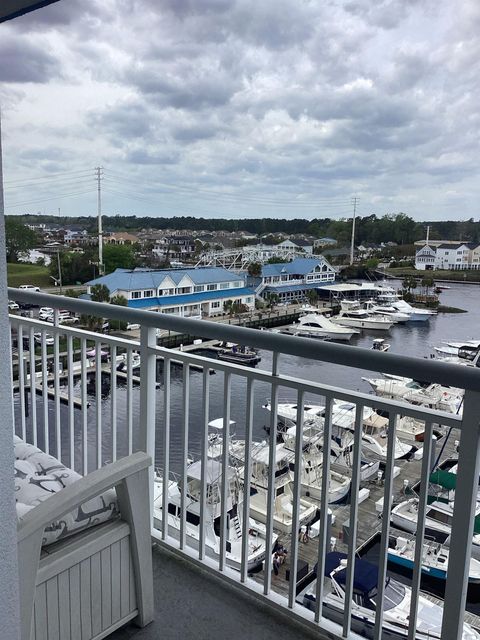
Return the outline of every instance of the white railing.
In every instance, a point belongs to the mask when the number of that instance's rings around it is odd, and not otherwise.
[[[385,467],[377,602],[383,603],[394,479],[394,450],[398,417],[408,416],[426,423],[418,509],[417,540],[424,536],[434,424],[458,430],[460,445],[442,636],[446,640],[461,639],[479,473],[480,373],[469,368],[410,358],[230,326],[33,293],[9,290],[9,298],[91,315],[138,323],[142,327],[139,342],[13,315],[10,322],[18,350],[13,352],[15,424],[17,434],[51,453],[83,474],[133,451],[146,450],[162,470],[163,506],[169,503],[168,489],[173,470],[179,475],[180,505],[178,534],[174,537],[167,518],[152,510],[152,535],[156,540],[196,560],[231,583],[244,588],[276,606],[283,606],[306,624],[327,630],[333,638],[352,637],[352,598],[358,522],[363,410],[368,407],[388,413],[389,421]],[[350,534],[347,548],[348,560],[342,628],[330,622],[323,608],[324,580],[318,579],[313,613],[296,603],[296,581],[291,578],[286,599],[272,589],[272,562],[275,507],[275,482],[279,394],[286,394],[297,404],[294,468],[300,469],[305,400],[324,406],[323,440],[330,443],[332,431],[332,409],[335,399],[355,404],[355,423],[351,469]],[[381,371],[465,388],[462,417],[286,375],[281,373],[282,358],[288,354],[375,371]],[[223,442],[229,442],[232,399],[235,409],[241,395],[244,400],[244,436],[243,491],[240,572],[231,570],[228,559],[227,473],[230,462],[228,447],[222,446],[219,546],[213,557],[206,544],[208,428],[213,400],[223,419]],[[263,572],[254,579],[248,576],[248,551],[253,432],[256,412],[266,398],[271,398],[268,444],[268,481]],[[272,352],[272,368],[266,371],[157,346],[156,328],[255,346]],[[330,447],[323,447],[323,469],[321,490],[319,535],[315,554],[318,564],[317,575],[322,577],[330,542],[328,506]],[[187,483],[189,456],[193,448],[201,463],[198,540],[193,548],[187,524]],[[292,490],[290,576],[298,575],[301,478],[296,470]],[[416,635],[422,546],[416,545],[408,638],[425,637]],[[383,604],[377,608],[373,638],[382,638]],[[197,430],[193,434],[191,410],[194,403]],[[117,371],[117,357],[122,356],[123,371]],[[140,372],[133,370],[140,356]],[[53,345],[48,345],[48,335],[53,335]],[[210,378],[213,371],[221,378]],[[41,333],[36,343],[34,333]]]

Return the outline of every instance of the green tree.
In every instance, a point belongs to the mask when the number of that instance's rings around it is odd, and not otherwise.
[[[135,267],[135,255],[134,246],[127,244],[123,245],[105,244],[103,251],[103,262],[106,275],[107,274],[112,272],[119,268],[131,269]]]
[[[273,256],[267,260],[267,264],[282,264],[286,262],[290,262],[292,260],[287,260],[284,258],[282,258],[277,256]]]
[[[83,284],[95,277],[95,266],[93,263],[97,258],[91,249],[83,253],[71,252],[60,252],[60,258],[61,272],[63,285]],[[59,279],[57,255],[52,260],[49,266],[50,274],[55,279]]]
[[[434,286],[434,281],[432,277],[424,276],[421,281],[421,286],[424,290],[425,291],[425,295],[428,296],[429,294],[430,289]]]
[[[104,285],[103,284],[92,285],[90,293],[92,302],[108,302],[110,298],[109,288]],[[102,328],[104,322],[104,318],[91,315],[81,315],[80,322],[91,330],[100,331]]]
[[[17,219],[7,216],[5,220],[6,248],[7,262],[17,262],[19,258],[27,255],[29,251],[35,247],[38,241],[36,233],[31,229]]]
[[[262,267],[261,263],[257,262],[252,262],[248,267],[248,275],[252,277],[260,277],[262,272]]]
[[[318,301],[318,294],[316,290],[314,289],[310,289],[309,291],[308,289],[306,296],[309,303],[310,304],[315,306]]]
[[[119,331],[125,331],[128,323],[124,321],[118,320],[109,320],[110,328]],[[114,295],[111,300],[111,304],[119,306],[127,307],[128,303],[127,299],[121,295]]]
[[[374,270],[375,269],[378,267],[379,261],[377,258],[371,258],[365,261],[365,268]]]
[[[270,292],[266,294],[266,301],[267,305],[271,310],[278,302],[279,298],[278,294]]]

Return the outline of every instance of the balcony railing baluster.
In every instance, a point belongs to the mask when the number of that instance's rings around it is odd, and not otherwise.
[[[102,383],[102,363],[101,359],[102,355],[102,343],[99,341],[95,341],[95,393],[96,413],[97,435],[96,447],[97,451],[96,462],[98,469],[102,466],[103,455],[102,454],[102,389],[101,390]]]
[[[230,468],[229,461],[230,431],[231,390],[231,374],[225,371],[224,378],[223,419],[222,467],[221,480],[221,506],[220,539],[219,570],[224,571],[226,564],[227,533],[228,523],[228,500],[230,492]]]
[[[24,338],[24,329],[22,325],[19,325],[17,333],[18,357],[18,366],[20,411],[21,429],[21,436],[23,440],[26,440],[26,413],[25,390],[25,358],[23,342]]]
[[[243,502],[242,535],[241,577],[241,582],[245,583],[247,579],[248,569],[249,536],[250,526],[249,520],[250,516],[250,494],[252,467],[251,461],[252,441],[253,419],[254,391],[254,379],[250,376],[247,380],[247,397],[246,410],[245,433],[244,465],[243,476]]]
[[[290,576],[288,600],[289,609],[294,607],[296,593],[299,535],[300,494],[301,488],[302,472],[303,460],[302,462],[303,439],[304,407],[304,393],[300,389],[297,394],[297,406],[295,436],[294,471],[293,504],[291,542]]]
[[[431,462],[433,442],[433,427],[431,422],[427,421],[425,425],[423,454],[421,476],[421,480],[417,516],[417,522],[415,552],[415,557],[412,581],[412,596],[409,617],[409,627],[408,640],[415,640],[418,608],[418,597],[420,592],[421,574],[421,566],[423,555],[423,544],[428,496],[428,480],[431,466]]]
[[[83,336],[81,339],[81,347],[80,351],[81,355],[81,380],[80,384],[82,407],[82,467],[84,476],[88,473],[88,424],[87,401],[87,354],[86,356],[87,348],[86,340]]]
[[[205,555],[205,518],[206,508],[207,476],[208,446],[209,401],[210,383],[209,379],[210,371],[209,367],[204,367],[202,377],[202,405],[203,412],[202,427],[201,450],[200,507],[199,544],[199,559],[204,561]]]
[[[41,341],[41,352],[42,374],[42,402],[43,406],[44,438],[44,443],[43,447],[45,452],[49,454],[49,425],[48,402],[48,378],[47,355],[46,333],[42,330]]]
[[[162,460],[163,464],[162,489],[162,540],[166,541],[168,534],[168,507],[169,495],[168,488],[170,469],[170,420],[171,398],[171,362],[169,358],[165,356],[163,363],[164,418],[163,433],[163,453]]]
[[[111,360],[112,364],[110,374],[110,388],[111,410],[111,433],[112,441],[111,445],[112,453],[112,462],[117,461],[117,382],[117,368],[115,364],[117,361],[117,346],[112,344],[111,351]]]
[[[187,474],[189,455],[189,410],[190,388],[190,368],[189,364],[183,364],[183,410],[182,433],[182,462],[180,494],[181,494],[180,519],[180,549],[184,551],[186,544],[186,520],[187,498]],[[164,517],[168,517],[164,506],[163,511]],[[168,499],[167,501],[167,512],[168,510]]]
[[[29,357],[30,361],[29,376],[30,404],[31,408],[32,438],[32,440],[35,447],[38,443],[37,424],[37,409],[36,386],[36,370],[35,353],[34,330],[33,325],[30,329],[29,338]]]
[[[75,468],[75,418],[74,413],[75,409],[74,404],[74,389],[73,366],[73,338],[71,334],[67,334],[67,361],[68,383],[68,415],[69,435],[70,453],[69,457],[70,463],[70,468],[74,470]]]
[[[343,633],[344,637],[348,637],[351,627],[351,615],[353,592],[354,574],[356,550],[357,529],[358,517],[358,499],[360,479],[361,455],[361,450],[363,423],[363,405],[359,403],[356,405],[354,438],[352,472],[349,520],[348,545],[348,557],[347,576],[345,588],[345,607],[343,619]]]
[[[331,442],[332,424],[332,412],[333,398],[327,395],[324,415],[323,436],[322,482],[321,491],[320,525],[319,536],[317,562],[317,576],[324,576],[325,556],[329,546],[329,541],[327,538],[329,534],[330,517],[328,506],[328,501],[330,478],[330,462],[331,452],[329,444]],[[323,579],[317,579],[316,590],[316,597],[314,618],[317,623],[321,620],[322,613],[324,583]]]
[[[384,491],[382,517],[382,526],[378,574],[377,595],[377,603],[374,632],[374,640],[381,640],[383,632],[382,628],[384,608],[384,596],[388,557],[389,536],[390,526],[390,514],[392,506],[394,459],[397,420],[398,416],[392,412],[389,417],[387,448],[387,457],[385,465],[384,478]]]

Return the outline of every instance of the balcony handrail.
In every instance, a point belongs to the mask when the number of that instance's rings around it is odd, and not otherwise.
[[[331,343],[314,339],[279,334],[205,320],[196,320],[115,305],[55,295],[12,288],[8,288],[8,297],[12,300],[43,306],[66,309],[76,313],[114,319],[195,336],[244,344],[274,352],[341,365],[352,368],[386,373],[408,377],[415,371],[416,379],[476,391],[480,390],[480,372],[474,368],[432,360],[370,350],[359,347]]]

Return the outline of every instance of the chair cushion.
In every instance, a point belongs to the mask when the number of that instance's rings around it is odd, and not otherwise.
[[[26,513],[55,493],[80,479],[81,475],[65,466],[52,456],[45,453],[33,445],[26,443],[18,437],[14,435],[15,459],[15,488],[17,517],[19,521]],[[116,495],[114,490],[110,490],[97,497],[84,503],[73,511],[45,528],[42,545],[47,545],[87,528],[104,522],[118,515]]]

